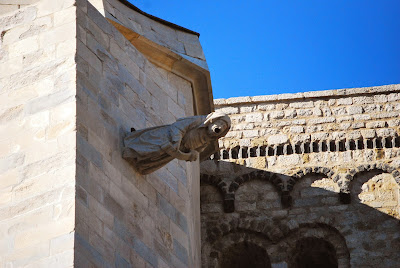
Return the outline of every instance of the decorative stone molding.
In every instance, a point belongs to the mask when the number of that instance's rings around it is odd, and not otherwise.
[[[291,207],[293,200],[291,193],[296,183],[309,174],[321,174],[330,179],[338,185],[340,189],[338,196],[339,201],[343,204],[348,204],[351,202],[350,191],[350,185],[355,176],[360,173],[375,170],[379,170],[383,172],[391,174],[394,178],[396,182],[400,185],[400,171],[388,164],[382,163],[375,164],[371,164],[361,165],[356,168],[347,170],[347,172],[341,173],[339,174],[330,168],[317,166],[315,167],[307,167],[296,170],[290,175],[279,174],[268,171],[260,170],[244,174],[236,177],[229,183],[222,180],[220,176],[204,174],[201,174],[201,182],[207,184],[215,186],[220,192],[222,194],[224,210],[225,213],[231,213],[235,211],[235,195],[240,186],[247,182],[254,180],[259,180],[271,183],[280,195],[282,207],[287,208]]]
[[[320,141],[292,144],[253,146],[254,147],[238,146],[231,148],[224,148],[209,157],[212,160],[239,159],[244,159],[254,157],[277,156],[283,155],[302,154],[330,152],[340,152],[360,150],[371,149],[379,149],[400,148],[400,137],[396,136],[389,137],[378,137],[371,139],[351,139]]]

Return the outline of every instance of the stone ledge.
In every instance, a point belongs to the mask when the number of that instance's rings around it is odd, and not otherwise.
[[[365,95],[379,93],[400,92],[400,84],[393,84],[389,85],[358,88],[354,88],[331,90],[304,92],[289,94],[290,93],[272,95],[268,95],[249,97],[236,97],[225,99],[214,99],[214,105],[218,107],[223,106],[228,106],[234,104],[247,104],[252,103],[271,102],[289,100],[305,100],[311,98],[338,97],[358,95]]]

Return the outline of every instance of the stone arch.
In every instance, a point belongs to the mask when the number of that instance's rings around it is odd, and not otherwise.
[[[223,202],[224,212],[228,213],[234,211],[234,193],[229,193],[228,191],[228,187],[227,183],[223,181],[221,177],[218,176],[205,174],[201,173],[200,176],[200,182],[206,184],[211,185],[217,188],[221,194],[222,196]]]
[[[314,166],[316,167],[306,167],[298,170],[292,174],[291,178],[287,183],[287,188],[288,192],[287,195],[289,195],[291,200],[292,198],[293,192],[292,192],[296,184],[302,180],[304,178],[309,175],[321,175],[325,176],[330,180],[331,180],[336,184],[340,177],[339,175],[335,174],[335,173],[332,169],[324,167]]]
[[[219,262],[224,250],[235,243],[239,243],[245,241],[252,243],[257,246],[265,249],[271,261],[276,263],[281,262],[290,263],[290,255],[284,254],[279,252],[294,252],[297,243],[300,239],[309,238],[321,239],[332,245],[339,267],[350,267],[350,256],[345,239],[338,230],[330,225],[334,220],[327,218],[321,218],[319,222],[307,222],[307,218],[302,222],[298,222],[283,220],[279,222],[274,222],[268,218],[264,217],[253,219],[238,219],[236,218],[224,223],[210,222],[206,224],[209,228],[207,231],[206,240],[202,247],[203,257],[205,262],[209,262],[207,267],[220,267]]]
[[[349,170],[347,174],[339,179],[338,182],[340,188],[342,193],[350,194],[350,186],[355,177],[359,174],[364,172],[373,171],[380,171],[383,173],[388,173],[392,175],[398,185],[400,186],[400,171],[396,168],[388,164],[384,163],[375,163],[371,164],[367,164],[361,165],[353,169]]]
[[[247,182],[254,180],[259,180],[268,182],[272,184],[279,194],[280,194],[284,191],[284,187],[285,183],[280,176],[275,173],[267,171],[262,170],[258,170],[252,172],[241,175],[235,178],[230,184],[228,189],[229,193],[229,195],[232,197],[231,210],[227,212],[233,212],[235,209],[234,205],[235,195],[236,191],[238,190],[240,186]]]
[[[323,239],[319,238],[311,237],[306,237],[298,240],[295,247],[291,253],[291,258],[289,261],[289,267],[294,268],[320,267],[329,268],[338,268],[338,262],[335,249],[332,244]]]
[[[400,171],[396,168],[388,164],[384,163],[372,163],[374,164],[369,164],[361,165],[355,168],[356,169],[351,169],[349,172],[345,177],[346,180],[352,181],[357,174],[364,172],[375,170],[379,170],[385,173],[387,173],[391,174],[394,178],[396,182],[396,183],[400,185]]]
[[[336,182],[338,180],[337,175],[334,177],[335,172],[329,168],[316,166],[317,167],[309,167],[303,168],[298,170],[291,176],[293,179],[287,187],[290,192],[293,188],[295,183],[307,175],[312,174],[321,174],[325,175],[330,179],[331,179]]]
[[[237,177],[233,180],[229,187],[229,192],[234,192],[244,183],[256,179],[269,182],[273,184],[278,191],[282,191],[283,185],[283,183],[281,179],[276,175],[277,174],[272,172],[261,170],[257,170]]]
[[[231,233],[223,237],[214,246],[210,255],[217,259],[213,261],[214,264],[218,263],[218,267],[224,268],[254,267],[267,268],[271,267],[271,262],[267,250],[268,246],[272,243],[264,236],[258,235],[252,232],[240,231],[241,232]]]
[[[299,242],[305,239],[307,240],[310,239],[316,241],[320,241],[321,245],[330,245],[334,251],[334,255],[336,259],[338,265],[337,267],[345,268],[350,267],[350,255],[345,239],[338,230],[330,225],[318,223],[313,223],[309,224],[301,224],[298,229],[295,230],[283,240],[288,246],[293,258]],[[292,264],[288,267],[299,267]],[[289,263],[293,263],[293,260],[288,260]]]
[[[200,176],[200,182],[206,184],[214,186],[219,190],[221,194],[227,193],[226,192],[226,190],[227,184],[218,176],[201,173]]]

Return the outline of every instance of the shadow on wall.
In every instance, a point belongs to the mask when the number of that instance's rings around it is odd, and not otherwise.
[[[371,267],[395,267],[400,261],[399,251],[400,247],[399,211],[400,207],[399,199],[400,188],[395,179],[397,170],[389,165],[381,164],[365,165],[340,173],[326,167],[305,167],[295,170],[289,175],[251,168],[228,162],[216,161],[218,172],[211,173],[207,168],[207,163],[203,164],[201,179],[202,241],[202,262],[204,267]]]

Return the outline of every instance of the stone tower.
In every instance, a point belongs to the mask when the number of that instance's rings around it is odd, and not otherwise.
[[[177,118],[210,113],[213,109],[210,76],[197,33],[147,14],[123,0],[5,0],[0,2],[0,258],[0,267],[200,267],[199,161],[187,162],[175,160],[156,172],[145,176],[139,174],[121,157],[123,137],[132,130],[173,123]]]

